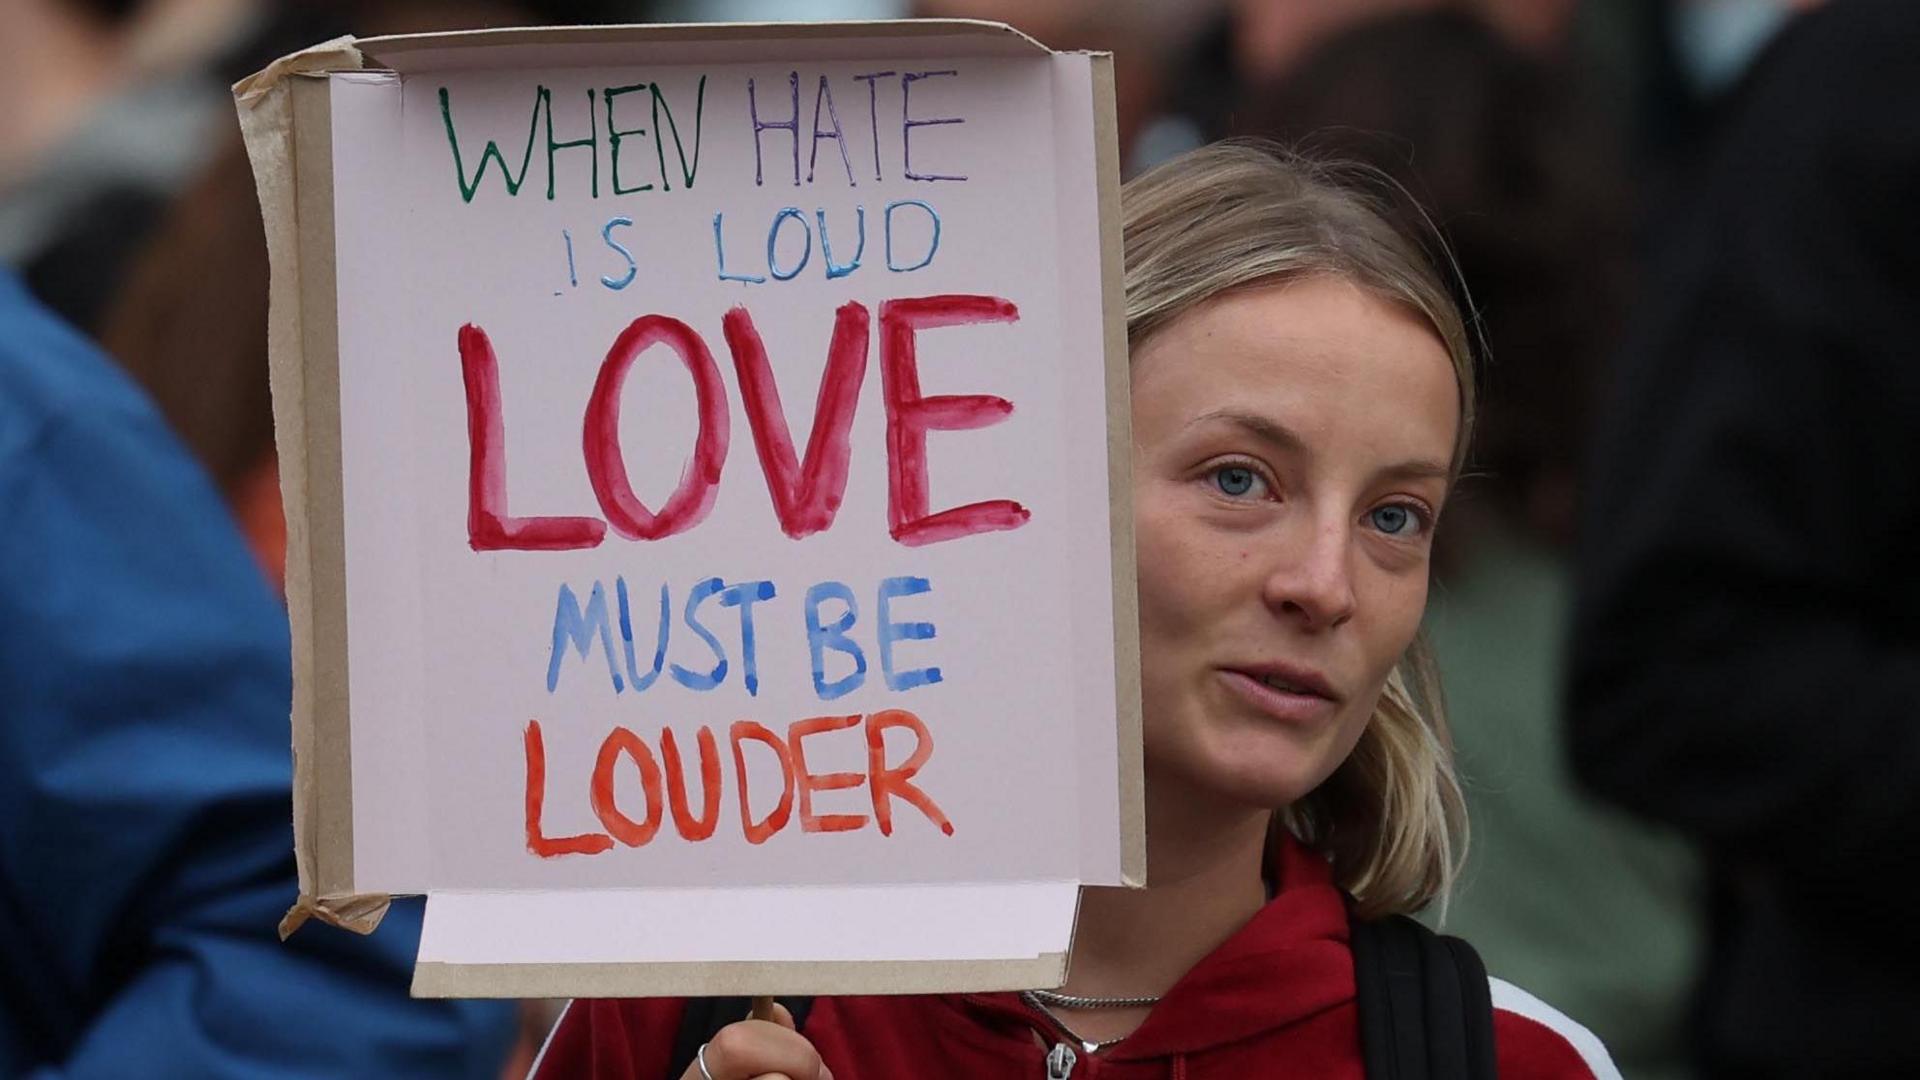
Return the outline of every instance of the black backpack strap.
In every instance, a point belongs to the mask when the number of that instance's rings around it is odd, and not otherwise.
[[[1350,920],[1350,943],[1353,956],[1363,1058],[1367,1080],[1421,1080],[1427,1076],[1424,1015],[1421,999],[1424,990],[1417,942],[1392,918],[1375,921]]]
[[[1467,1076],[1495,1080],[1498,1073],[1490,983],[1484,964],[1474,949],[1463,939],[1451,936],[1435,935],[1451,955],[1455,969],[1463,1007]]]
[[[1492,1080],[1496,1075],[1492,1027],[1492,1006],[1484,967],[1473,949],[1458,938],[1442,937],[1409,917],[1392,916],[1370,921],[1350,920],[1365,1074],[1369,1080],[1414,1080],[1463,1078]]]
[[[689,1066],[693,1064],[700,1048],[724,1027],[749,1017],[753,1001],[747,997],[686,998],[679,1027],[676,1031],[666,1080],[678,1080]],[[775,999],[790,1012],[797,1028],[803,1031],[813,1002],[812,997],[783,997]]]

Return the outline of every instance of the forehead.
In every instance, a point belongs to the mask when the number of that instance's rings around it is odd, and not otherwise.
[[[1172,437],[1202,418],[1222,411],[1262,416],[1313,441],[1333,445],[1357,444],[1388,454],[1450,461],[1459,419],[1459,390],[1453,363],[1439,337],[1423,317],[1343,279],[1322,276],[1232,292],[1202,304],[1166,325],[1134,353],[1132,379],[1136,436],[1141,442]]]

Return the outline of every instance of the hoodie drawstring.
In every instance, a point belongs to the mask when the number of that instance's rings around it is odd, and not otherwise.
[[[1186,1064],[1187,1057],[1183,1052],[1175,1055],[1172,1061],[1171,1080],[1186,1080],[1187,1073]]]

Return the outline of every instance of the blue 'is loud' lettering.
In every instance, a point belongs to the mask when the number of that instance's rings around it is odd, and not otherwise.
[[[816,236],[820,271],[828,281],[848,277],[863,267],[868,245],[867,215],[862,204],[854,206],[850,229],[844,217],[830,215],[825,208],[816,209],[811,220],[798,207],[785,207],[774,213],[765,239],[764,264],[755,256],[747,260],[753,270],[730,269],[726,212],[716,213],[713,220],[716,277],[721,281],[754,284],[797,279],[815,260]],[[942,243],[942,223],[936,208],[920,199],[901,199],[888,202],[880,214],[884,263],[892,273],[911,273],[932,264]],[[599,229],[603,245],[610,254],[611,271],[598,277],[607,290],[625,290],[641,272],[631,237],[636,221],[625,215],[615,215]],[[568,288],[578,288],[579,274],[570,230],[560,230]]]
[[[799,276],[813,258],[816,223],[823,276],[829,280],[844,278],[860,269],[866,252],[867,224],[864,206],[854,206],[852,255],[843,262],[836,257],[834,236],[840,236],[840,251],[845,255],[847,230],[843,219],[836,219],[830,231],[828,211],[817,208],[812,222],[796,207],[785,207],[774,213],[766,234],[764,265],[755,258],[743,262],[736,250],[731,257],[726,212],[715,213],[713,223],[716,273],[718,280],[751,284],[791,280]],[[932,264],[941,244],[941,218],[933,206],[917,198],[887,202],[881,215],[885,261],[889,271],[909,274]]]

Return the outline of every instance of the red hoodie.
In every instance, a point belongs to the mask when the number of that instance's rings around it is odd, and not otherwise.
[[[1079,1051],[1071,1080],[1221,1080],[1284,1076],[1362,1080],[1363,1072],[1346,910],[1325,860],[1291,843],[1281,859],[1281,887],[1273,900],[1167,992],[1141,1025],[1122,1042],[1092,1055]],[[1060,1041],[1057,1028],[1013,993],[826,997],[815,1001],[803,1030],[839,1080],[975,1080],[982,1077],[1047,1077],[1047,1046]],[[683,1006],[679,999],[576,1001],[567,1008],[534,1069],[533,1080],[666,1080],[670,1050]],[[1494,979],[1495,1031],[1499,1071],[1504,1080],[1608,1080],[1619,1076],[1595,1037],[1530,996]]]

